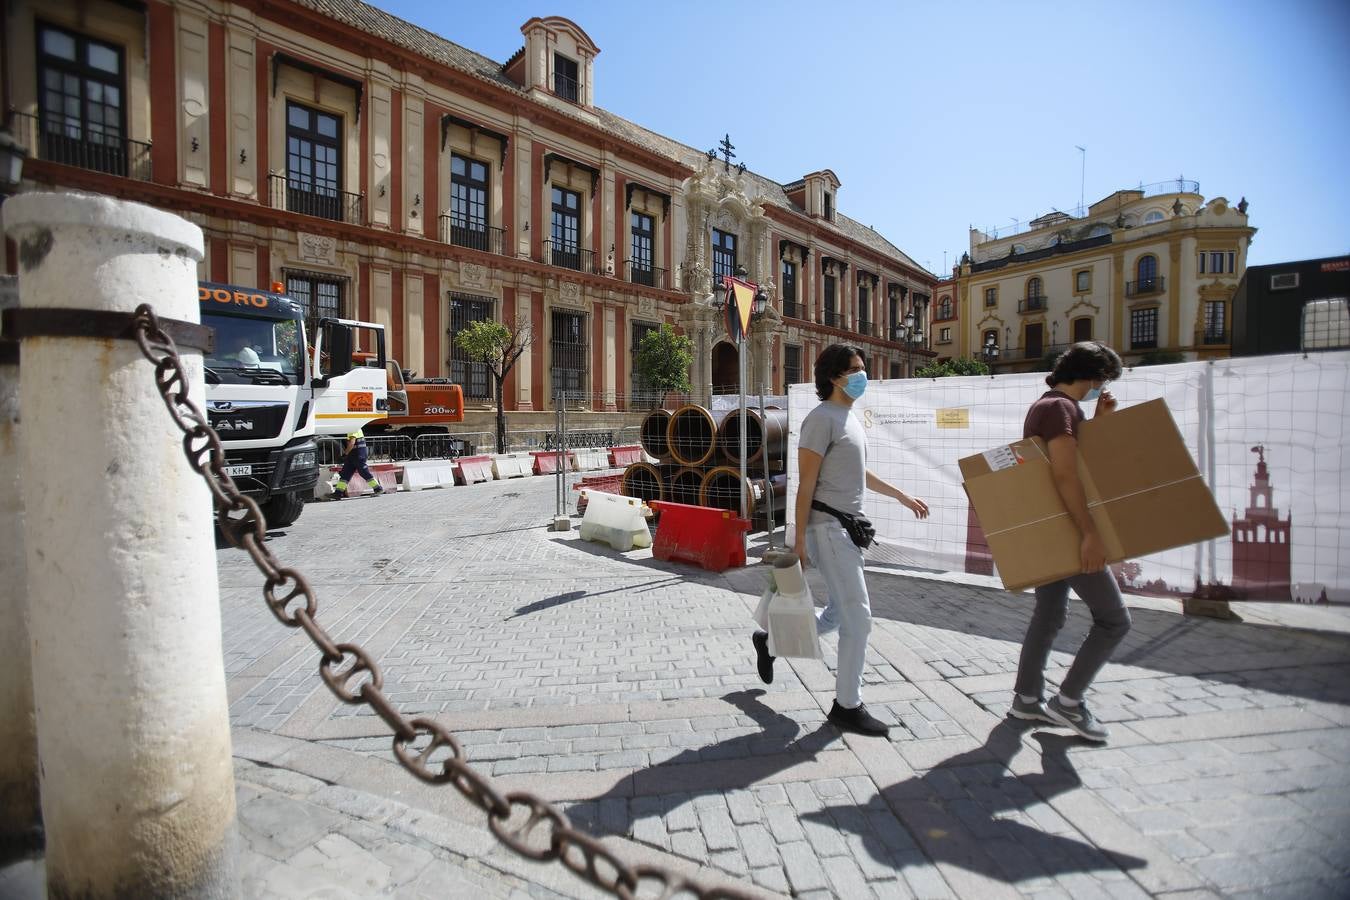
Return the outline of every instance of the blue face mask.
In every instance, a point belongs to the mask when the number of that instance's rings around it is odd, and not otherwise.
[[[1082,400],[1086,402],[1099,400],[1101,388],[1093,387],[1084,396]]]
[[[867,385],[867,375],[865,371],[850,373],[842,390],[852,399],[856,400],[862,397]]]

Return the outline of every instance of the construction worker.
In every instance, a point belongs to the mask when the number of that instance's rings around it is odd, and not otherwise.
[[[357,472],[365,479],[376,495],[385,492],[369,468],[367,462],[368,453],[364,434],[360,427],[356,427],[347,434],[347,441],[344,452],[344,463],[334,490],[332,498],[336,500],[346,499],[348,480]]]

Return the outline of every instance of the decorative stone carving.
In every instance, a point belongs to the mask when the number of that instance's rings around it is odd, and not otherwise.
[[[317,262],[336,265],[336,240],[330,237],[302,232],[298,232],[297,236],[299,257],[305,261]]]
[[[656,303],[654,298],[643,296],[638,297],[637,309],[639,314],[647,316],[654,316],[656,313]]]
[[[576,307],[580,307],[584,305],[582,295],[581,285],[577,282],[559,282],[558,289],[558,301],[562,304]]]
[[[488,271],[486,267],[479,264],[465,262],[460,265],[460,282],[467,287],[477,287],[482,288],[487,286],[487,277]]]

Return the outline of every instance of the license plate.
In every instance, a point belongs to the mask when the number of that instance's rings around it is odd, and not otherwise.
[[[232,477],[251,475],[252,471],[251,465],[236,465],[224,467],[225,473]]]

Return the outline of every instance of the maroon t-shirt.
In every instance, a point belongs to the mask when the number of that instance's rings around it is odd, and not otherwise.
[[[1054,438],[1067,435],[1076,438],[1079,425],[1086,418],[1080,406],[1074,399],[1060,391],[1052,389],[1048,391],[1031,405],[1024,422],[1024,438],[1040,437],[1048,444]]]

